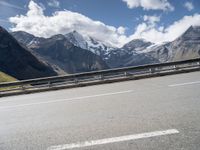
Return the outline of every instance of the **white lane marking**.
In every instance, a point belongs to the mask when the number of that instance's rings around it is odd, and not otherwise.
[[[196,81],[194,82],[190,82],[177,84],[167,85],[170,87],[182,86],[196,84],[200,84],[200,81]]]
[[[112,93],[107,93],[95,95],[88,96],[78,97],[66,99],[54,100],[42,102],[30,103],[24,104],[14,105],[8,106],[4,106],[0,107],[0,109],[6,109],[13,108],[22,107],[36,105],[45,104],[54,103],[67,101],[72,100],[78,100],[90,98],[100,97],[107,96],[116,95],[130,93],[134,91],[130,90],[127,90],[129,91],[123,91]]]
[[[46,150],[64,150],[78,148],[88,147],[91,146],[100,145],[112,143],[121,142],[125,141],[136,140],[141,139],[154,137],[166,135],[177,134],[179,133],[179,131],[175,129],[168,129],[170,130],[160,131],[150,132],[138,134],[132,135],[123,136],[119,137],[116,137],[104,139],[89,141],[82,142],[76,143],[68,144],[53,146],[50,147]]]

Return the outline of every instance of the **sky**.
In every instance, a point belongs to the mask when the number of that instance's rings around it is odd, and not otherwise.
[[[36,36],[48,38],[56,34],[66,34],[75,30],[83,35],[90,36],[107,44],[118,47],[134,39],[143,39],[157,44],[174,40],[191,26],[200,26],[200,0],[0,0],[0,25],[10,31],[25,31]]]

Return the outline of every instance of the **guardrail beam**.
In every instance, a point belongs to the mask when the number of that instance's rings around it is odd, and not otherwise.
[[[18,90],[26,91],[26,90],[30,91],[33,89],[44,88],[48,88],[50,89],[54,87],[70,85],[75,84],[73,85],[78,85],[84,83],[97,81],[101,82],[105,82],[107,80],[116,80],[121,78],[122,77],[129,78],[130,76],[134,78],[138,76],[145,75],[146,77],[149,73],[150,76],[158,74],[164,71],[165,72],[180,71],[184,69],[192,69],[195,67],[200,69],[200,58],[197,59],[187,60],[183,61],[173,62],[171,62],[159,64],[153,64],[134,67],[129,67],[114,69],[105,70],[93,72],[89,72],[70,75],[55,77],[49,77],[45,78],[35,79],[5,83],[1,83],[0,86],[0,93],[5,93],[1,89],[5,88],[4,89],[8,88],[10,92],[16,91],[16,88],[11,89],[13,88],[11,87],[18,87]]]

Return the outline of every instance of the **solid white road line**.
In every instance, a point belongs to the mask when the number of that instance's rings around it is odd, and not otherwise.
[[[13,108],[22,107],[36,105],[45,104],[54,103],[67,101],[72,100],[78,100],[91,98],[100,97],[107,96],[116,95],[125,94],[133,92],[132,90],[127,90],[129,91],[123,91],[112,93],[107,93],[95,95],[88,96],[78,97],[66,99],[55,100],[40,102],[30,103],[15,105],[8,106],[4,106],[0,107],[0,109],[6,109]]]
[[[196,81],[194,82],[190,82],[177,84],[167,85],[170,87],[184,86],[187,85],[200,84],[200,81]]]
[[[82,142],[76,143],[68,144],[53,146],[50,147],[46,150],[65,150],[69,149],[80,148],[92,146],[106,144],[120,142],[126,141],[135,140],[141,139],[154,137],[166,135],[177,134],[179,133],[179,131],[175,129],[168,129],[170,130],[160,131],[150,132],[138,134],[132,135],[123,136],[119,137],[116,137],[104,139],[89,141]]]

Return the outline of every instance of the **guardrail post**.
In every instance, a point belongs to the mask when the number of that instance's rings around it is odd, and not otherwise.
[[[24,85],[21,85],[22,92],[23,91],[25,91],[25,89]]]
[[[151,67],[149,70],[150,74],[154,73],[153,72],[153,69]]]
[[[78,84],[78,79],[76,77],[74,80],[75,85],[76,84]]]
[[[177,70],[177,66],[175,64],[173,67],[174,70]]]
[[[51,82],[49,80],[48,84],[48,87],[51,87]]]
[[[156,68],[158,67],[154,68],[154,72],[155,72],[160,69]],[[161,70],[162,70],[162,69],[161,68]]]
[[[150,68],[149,70],[150,74],[154,74],[156,72],[156,68]]]
[[[128,74],[127,72],[124,72],[124,73],[125,78]]]
[[[200,62],[197,62],[197,65],[200,66]]]
[[[152,73],[152,69],[150,67],[149,72]]]
[[[104,80],[104,76],[102,75],[99,76],[100,80]]]

